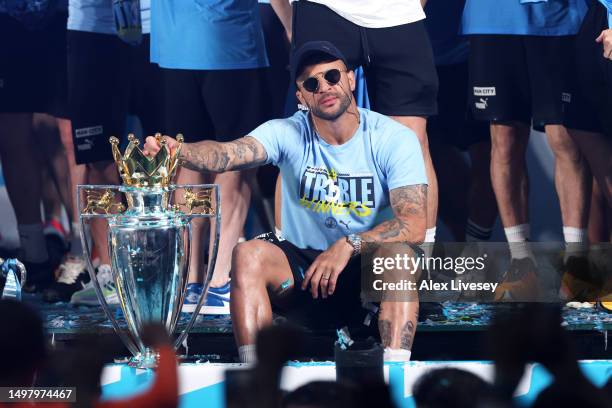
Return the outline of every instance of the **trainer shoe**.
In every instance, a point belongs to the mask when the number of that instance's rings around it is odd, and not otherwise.
[[[68,302],[73,294],[84,287],[86,283],[91,281],[83,259],[75,257],[67,257],[65,261],[58,267],[58,276],[57,281],[53,283],[43,291],[43,299],[47,302],[51,303],[60,302]]]
[[[572,256],[567,259],[563,266],[563,274],[561,280],[561,286],[559,292],[560,298],[567,301],[588,302],[595,303],[598,299],[603,286],[603,282],[601,278],[590,264],[587,257],[580,257]]]
[[[540,292],[539,285],[536,274],[536,267],[534,261],[530,258],[523,258],[521,259],[512,259],[509,268],[504,274],[500,283],[495,291],[495,301],[501,301],[536,302]]]
[[[105,264],[96,268],[96,276],[103,294],[108,305],[115,305],[119,304],[119,301],[110,266]],[[94,283],[91,281],[80,290],[74,293],[69,302],[74,305],[96,306],[101,304],[100,303],[95,290]]]
[[[218,288],[213,287],[209,287],[205,303],[200,309],[199,314],[212,315],[229,315],[230,313],[229,305],[230,299],[230,280],[226,284]],[[196,283],[190,283],[188,286],[182,311],[186,313],[192,313],[194,312],[203,289],[203,285]]]

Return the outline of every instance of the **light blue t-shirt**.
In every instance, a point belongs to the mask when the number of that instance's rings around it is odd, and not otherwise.
[[[435,65],[445,65],[458,64],[467,61],[469,53],[469,44],[466,38],[461,36],[460,29],[465,0],[433,0],[427,2],[425,10],[427,16],[425,24],[428,31],[434,54]]]
[[[282,183],[282,223],[283,237],[298,247],[324,250],[339,239],[352,233],[360,233],[371,229],[381,221],[380,212],[389,206],[389,190],[408,185],[427,184],[427,180],[421,148],[414,132],[386,116],[364,109],[359,109],[361,123],[354,136],[342,145],[329,145],[313,130],[307,113],[299,112],[288,118],[268,121],[249,133],[265,146],[269,162],[280,168]]]
[[[599,0],[600,3],[607,9],[608,13],[608,27],[611,28],[612,28],[612,0]]]
[[[589,0],[552,0],[536,2],[522,2],[525,0],[467,0],[463,15],[462,24],[462,33],[467,34],[495,34],[518,35],[553,36],[576,35],[589,6]]]
[[[116,34],[116,26],[113,13],[113,0],[69,0],[68,5],[69,15],[67,25],[68,30],[91,32],[105,34]],[[150,33],[150,4],[151,0],[140,0],[141,18],[142,32],[146,34]]]
[[[151,5],[151,61],[157,63],[164,68],[206,70],[249,69],[267,67],[268,62],[257,0],[154,0]]]

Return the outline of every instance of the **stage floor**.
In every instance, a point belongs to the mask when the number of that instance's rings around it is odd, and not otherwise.
[[[204,363],[200,364],[180,364],[179,369],[179,408],[199,407],[220,408],[225,406],[225,389],[224,374],[227,369],[239,369],[244,366],[233,364],[219,364]],[[490,361],[451,362],[411,361],[407,363],[386,363],[384,369],[384,375],[390,387],[391,396],[397,406],[403,408],[414,408],[415,404],[412,393],[415,382],[423,375],[431,370],[449,367],[466,370],[489,382],[493,381],[494,367]],[[155,374],[150,371],[137,370],[124,365],[114,364],[105,367],[101,381],[103,398],[109,399],[122,398],[147,390],[153,380]],[[283,370],[281,388],[286,391],[291,391],[311,381],[334,381],[336,376],[335,365],[329,361],[315,363],[289,363]],[[517,406],[529,406],[534,402],[537,396],[551,382],[551,377],[544,367],[539,364],[527,364],[523,376],[514,395]],[[612,360],[600,360],[596,361],[580,361],[580,367],[586,377],[597,387],[602,387],[612,375]]]
[[[422,303],[413,355],[416,359],[431,360],[484,359],[488,358],[483,345],[485,341],[485,332],[496,308],[511,308],[512,304],[494,304],[454,303],[447,302],[442,304]],[[69,342],[77,338],[79,334],[93,334],[114,336],[112,325],[100,307],[73,306],[65,303],[47,304],[37,295],[24,295],[24,301],[36,307],[42,315],[46,329],[56,342]],[[600,309],[571,309],[566,307],[563,311],[563,324],[570,332],[576,343],[580,358],[586,359],[610,358],[611,354],[607,346],[607,333],[612,327],[612,314]],[[205,354],[209,360],[225,362],[237,361],[233,338],[230,316],[200,316],[197,320],[189,336],[190,354]],[[309,348],[312,359],[325,360],[331,358],[335,336],[335,330],[310,332]],[[186,323],[191,315],[182,313],[179,325]],[[359,327],[355,331],[351,327],[351,333],[360,336]],[[120,309],[116,308],[115,313],[121,319],[122,314]]]

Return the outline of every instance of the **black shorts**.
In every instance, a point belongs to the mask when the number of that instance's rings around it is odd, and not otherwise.
[[[575,78],[573,67],[574,36],[549,37],[500,35],[474,35],[470,37],[470,105],[476,119],[497,122],[519,121],[528,124],[533,123],[534,128],[540,129],[549,124],[565,124],[567,103],[570,98]]]
[[[157,66],[149,62],[149,35],[143,36],[143,42],[135,47],[126,44],[115,35],[93,33],[68,30],[68,43],[69,106],[71,116],[76,159],[77,164],[113,160],[109,140],[110,136],[115,136],[121,139],[132,130],[126,128],[128,113],[139,117],[145,136],[165,131],[162,108],[163,100],[161,72]]]
[[[436,99],[438,83],[430,41],[423,21],[393,27],[372,29],[361,27],[343,18],[327,7],[319,4],[305,1],[293,2],[293,47],[295,48],[306,42],[316,40],[326,40],[332,42],[344,55],[351,69],[363,65],[367,83],[368,93],[373,110],[389,116],[418,116],[427,117],[437,112]]]
[[[183,134],[186,142],[195,142],[203,140],[231,141],[246,135],[269,118],[269,101],[265,85],[267,68],[226,70],[202,70],[162,69],[166,93],[165,104],[167,129],[170,135]]]
[[[305,290],[301,289],[304,274],[318,255],[324,251],[309,249],[302,249],[285,240],[280,239],[273,233],[267,233],[256,237],[273,244],[280,248],[287,257],[294,278],[294,287],[287,302],[283,302],[283,306],[274,305],[274,312],[312,328],[338,328],[344,325],[355,325],[363,323],[368,311],[362,307],[361,296],[361,257],[352,258],[339,277],[334,295],[324,298],[313,299],[309,289]]]
[[[575,92],[576,98],[572,98],[569,109],[568,127],[583,130],[606,134],[610,138],[612,138],[612,60],[603,57],[603,44],[594,42],[603,30],[608,28],[607,10],[601,3],[595,2],[588,12],[584,19],[580,30],[576,38],[576,52],[575,56],[577,75],[578,79]]]
[[[0,13],[0,112],[7,113],[29,113],[33,112],[46,113],[59,117],[67,117],[67,78],[66,55],[66,34],[67,14],[58,12],[42,29],[33,30],[27,29],[19,22],[6,14]]]
[[[455,146],[464,151],[474,144],[490,140],[489,122],[475,120],[468,104],[468,62],[464,63],[436,66],[439,80],[438,103],[438,114],[429,118],[427,125],[427,131],[430,143],[441,143]]]

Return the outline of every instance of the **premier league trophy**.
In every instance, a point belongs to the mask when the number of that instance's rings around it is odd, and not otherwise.
[[[205,288],[191,317],[175,339],[175,348],[183,342],[196,319],[205,297],[215,264],[218,246],[220,227],[219,191],[217,185],[172,185],[172,179],[176,172],[183,138],[178,134],[179,147],[172,153],[159,133],[156,137],[162,148],[155,157],[149,158],[139,149],[139,142],[133,135],[129,135],[129,144],[122,156],[119,150],[119,140],[113,137],[109,140],[123,182],[122,186],[100,185],[78,185],[79,210],[81,225],[81,236],[90,275],[100,302],[108,318],[128,349],[133,355],[130,365],[140,368],[155,367],[157,355],[143,344],[141,335],[142,327],[148,323],[162,323],[171,335],[176,331],[187,287],[192,223],[195,218],[204,218],[210,225],[210,238],[207,269],[201,282]],[[92,226],[96,228],[106,228],[112,273],[127,329],[120,323],[106,301],[91,261],[90,247]]]

